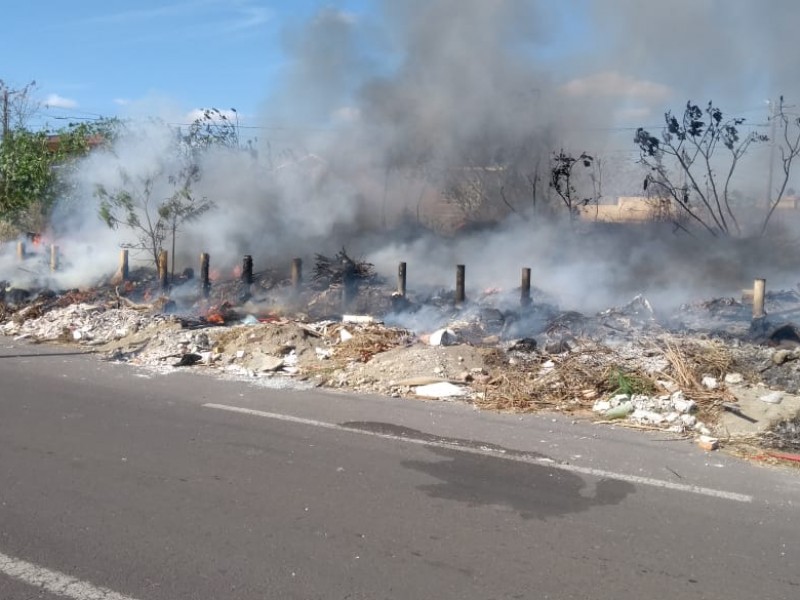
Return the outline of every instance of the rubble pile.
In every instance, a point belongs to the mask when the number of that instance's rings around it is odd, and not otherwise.
[[[80,291],[21,290],[5,285],[0,303],[0,334],[22,339],[89,345],[108,359],[166,372],[187,368],[228,377],[244,378],[273,386],[324,386],[397,396],[469,402],[482,409],[523,411],[556,410],[633,427],[659,429],[685,436],[697,436],[701,447],[712,449],[721,441],[757,436],[769,448],[798,450],[800,403],[800,332],[789,319],[800,315],[800,294],[780,291],[767,296],[768,319],[754,323],[748,305],[728,297],[684,306],[672,314],[659,314],[645,297],[639,295],[627,304],[590,315],[561,310],[544,300],[520,307],[518,294],[513,305],[500,290],[488,290],[459,307],[447,291],[401,298],[375,275],[372,264],[352,260],[343,250],[331,259],[318,254],[313,286],[298,290],[272,272],[251,283],[236,280],[216,284],[207,300],[191,276],[177,282],[170,294],[162,293],[154,278],[140,272],[137,281]]]
[[[157,314],[147,315],[131,308],[107,309],[100,305],[80,303],[60,308],[55,308],[35,318],[29,318],[41,310],[36,304],[22,309],[17,314],[19,318],[11,320],[0,326],[0,333],[20,339],[32,338],[38,341],[57,341],[66,342],[73,341],[92,346],[98,346],[136,334],[145,329],[153,329],[168,323],[178,321],[175,317]]]

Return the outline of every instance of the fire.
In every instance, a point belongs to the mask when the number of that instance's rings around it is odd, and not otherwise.
[[[26,236],[33,245],[37,247],[43,245],[43,237],[41,233],[27,232]]]
[[[218,306],[210,306],[205,314],[205,318],[209,323],[221,326],[236,316],[232,310],[232,306],[227,300]]]
[[[206,320],[210,323],[217,325],[223,325],[225,322],[224,316],[217,312],[209,312],[206,316]]]

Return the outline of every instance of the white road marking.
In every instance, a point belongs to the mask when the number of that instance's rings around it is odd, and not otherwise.
[[[506,460],[555,468],[563,471],[643,485],[696,494],[745,503],[753,502],[753,496],[694,485],[675,483],[670,481],[621,473],[557,462],[548,458],[525,455],[507,454],[489,447],[472,447],[457,445],[443,441],[419,439],[343,426],[333,423],[246,408],[214,403],[205,403],[204,407],[306,425],[321,428],[393,440],[411,444],[445,449],[472,454],[495,457]]]
[[[0,553],[0,572],[12,578],[29,585],[54,594],[77,600],[137,600],[134,598],[118,593],[106,588],[96,586],[63,573],[45,568],[29,562]]]

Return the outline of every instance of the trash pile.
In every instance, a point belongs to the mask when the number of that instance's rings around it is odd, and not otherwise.
[[[800,335],[789,318],[800,315],[800,295],[790,291],[766,295],[769,319],[754,324],[748,305],[731,298],[682,306],[672,314],[661,314],[641,295],[627,304],[592,315],[560,310],[540,292],[529,305],[511,305],[501,291],[490,290],[457,308],[446,291],[399,299],[397,293],[376,276],[371,264],[352,260],[343,250],[332,259],[319,255],[312,289],[291,290],[288,281],[258,279],[246,285],[237,280],[218,284],[207,298],[188,274],[169,294],[159,289],[156,281],[143,272],[121,286],[108,284],[81,291],[22,290],[0,283],[0,334],[16,338],[89,346],[109,360],[167,372],[188,368],[226,377],[242,378],[273,386],[298,387],[320,386],[395,396],[466,402],[483,409],[510,411],[557,411],[629,427],[661,430],[692,439],[708,451],[740,439],[762,448],[800,451]],[[344,301],[362,310],[347,314]],[[350,281],[357,282],[348,297],[344,290]]]

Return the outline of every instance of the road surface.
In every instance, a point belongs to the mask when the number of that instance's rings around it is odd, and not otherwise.
[[[719,453],[704,454],[687,441],[570,421],[564,417],[482,413],[460,404],[273,389],[205,376],[189,368],[167,375],[105,362],[90,353],[0,338],[0,599],[62,598],[118,600],[245,599],[581,599],[704,598],[786,600],[799,598],[800,478],[796,472],[750,465]]]

